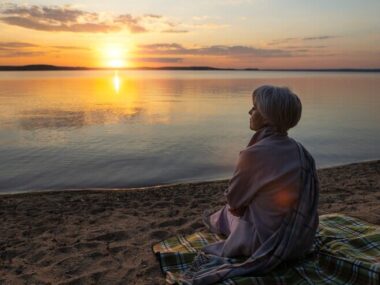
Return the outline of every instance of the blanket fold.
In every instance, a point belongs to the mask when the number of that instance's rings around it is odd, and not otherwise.
[[[238,285],[265,284],[380,284],[380,227],[369,224],[361,220],[340,214],[321,215],[319,227],[314,243],[315,252],[303,259],[280,263],[273,271],[266,274],[251,274],[243,276],[236,276],[219,281],[214,284],[234,284]],[[205,245],[222,240],[221,236],[207,232],[197,232],[189,236],[180,235],[170,238],[154,245],[153,250],[160,262],[161,269],[166,275],[167,284],[187,284],[186,273],[201,269],[192,267],[201,266],[195,263],[205,258],[204,262],[208,263],[207,256],[200,251]],[[244,263],[244,258],[223,258],[220,262],[213,258],[214,268],[219,268],[221,264],[227,263],[231,265]],[[204,270],[214,270],[212,266]]]

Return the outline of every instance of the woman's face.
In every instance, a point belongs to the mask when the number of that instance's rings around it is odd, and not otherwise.
[[[256,131],[264,126],[266,123],[265,119],[262,116],[258,111],[256,107],[256,101],[255,96],[252,96],[252,99],[253,105],[249,112],[250,118],[250,129]]]

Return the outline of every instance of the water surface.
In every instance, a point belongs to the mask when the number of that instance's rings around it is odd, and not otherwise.
[[[0,72],[0,192],[14,192],[53,189],[76,188],[111,188],[145,186],[157,184],[209,180],[227,178],[231,176],[239,151],[244,148],[253,133],[249,129],[250,95],[253,89],[263,84],[285,85],[291,87],[300,97],[303,104],[303,114],[300,124],[288,133],[304,144],[315,157],[318,167],[322,167],[380,158],[380,73],[304,72],[170,71],[45,71],[41,72]]]

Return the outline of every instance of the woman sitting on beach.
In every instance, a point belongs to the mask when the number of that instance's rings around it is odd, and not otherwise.
[[[253,105],[250,111],[250,129],[256,131],[246,148],[240,152],[239,160],[234,174],[225,193],[227,204],[220,210],[212,214],[205,214],[204,221],[209,231],[226,236],[225,240],[203,247],[204,254],[198,255],[192,268],[185,277],[189,284],[209,284],[238,275],[255,274],[261,275],[267,273],[282,262],[301,258],[310,253],[318,225],[318,215],[317,211],[319,186],[314,160],[301,144],[288,137],[287,131],[296,125],[300,119],[302,107],[299,98],[287,88],[283,88],[271,86],[262,86],[255,90],[252,95]],[[247,256],[241,263],[232,263],[230,258]]]

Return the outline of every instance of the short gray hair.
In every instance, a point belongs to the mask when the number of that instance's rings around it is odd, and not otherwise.
[[[291,128],[297,125],[301,117],[302,109],[302,105],[299,97],[288,88],[286,87],[280,87],[265,85],[254,90],[253,95],[252,95],[256,100],[256,106],[259,112],[269,123],[275,127],[281,132],[287,132]]]

